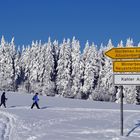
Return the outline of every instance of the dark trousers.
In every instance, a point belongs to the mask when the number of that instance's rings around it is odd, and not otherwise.
[[[3,105],[6,109],[6,105],[5,102],[1,102],[0,106]]]
[[[40,108],[37,102],[34,102],[31,107],[31,110],[36,104],[36,106],[39,110]]]

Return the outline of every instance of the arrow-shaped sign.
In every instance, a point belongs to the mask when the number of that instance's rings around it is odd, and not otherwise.
[[[113,64],[113,71],[116,72],[140,72],[140,61],[139,60],[135,61],[137,60],[134,61],[134,60],[130,61],[114,61]]]
[[[113,48],[109,50],[106,52],[105,51],[105,55],[113,59],[140,59],[140,47],[132,47],[130,48]]]

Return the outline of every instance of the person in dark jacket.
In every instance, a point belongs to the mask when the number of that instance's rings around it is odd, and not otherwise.
[[[39,100],[38,93],[37,93],[33,96],[32,101],[33,99],[33,105],[32,103],[31,110],[36,104],[36,106],[39,110],[40,108],[38,104]]]
[[[7,98],[5,96],[5,92],[3,92],[3,94],[1,96],[1,102],[0,106],[3,105],[6,109],[6,102]]]

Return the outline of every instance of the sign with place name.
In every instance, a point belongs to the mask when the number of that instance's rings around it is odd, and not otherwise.
[[[114,81],[114,85],[140,85],[140,75],[138,74],[132,74],[134,75],[130,74],[114,74],[113,77],[114,75],[113,79]]]
[[[140,47],[128,47],[126,48],[113,48],[109,50],[106,52],[105,51],[105,55],[113,59],[140,59]]]
[[[120,119],[121,124],[120,126],[121,132],[121,136],[123,136],[123,85],[140,85],[140,74],[133,74],[132,72],[140,72],[140,61],[134,61],[134,59],[140,59],[140,47],[128,47],[126,48],[113,48],[104,53],[106,54],[105,55],[113,59],[133,59],[133,61],[119,61],[113,62],[113,71],[116,72],[130,72],[132,73],[130,74],[115,74],[113,75],[114,85],[120,86],[121,87],[120,96],[120,103],[121,101],[120,108],[120,114],[121,112]]]
[[[140,72],[140,60],[138,61],[114,61],[113,64],[113,71],[116,72]]]

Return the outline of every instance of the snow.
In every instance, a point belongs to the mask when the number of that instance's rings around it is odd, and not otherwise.
[[[28,94],[24,94],[14,93],[10,92],[5,94],[8,98],[7,105],[6,109],[1,106],[0,113],[0,140],[72,140],[70,139],[77,140],[140,140],[140,120],[139,118],[140,114],[139,105],[124,105],[124,136],[120,136],[120,105],[115,103],[101,102],[97,102],[89,100],[68,99],[60,97],[54,97],[40,96],[40,101],[39,106],[40,104],[41,109],[39,110],[35,108],[34,109],[30,109],[32,102],[32,96],[34,95]]]

